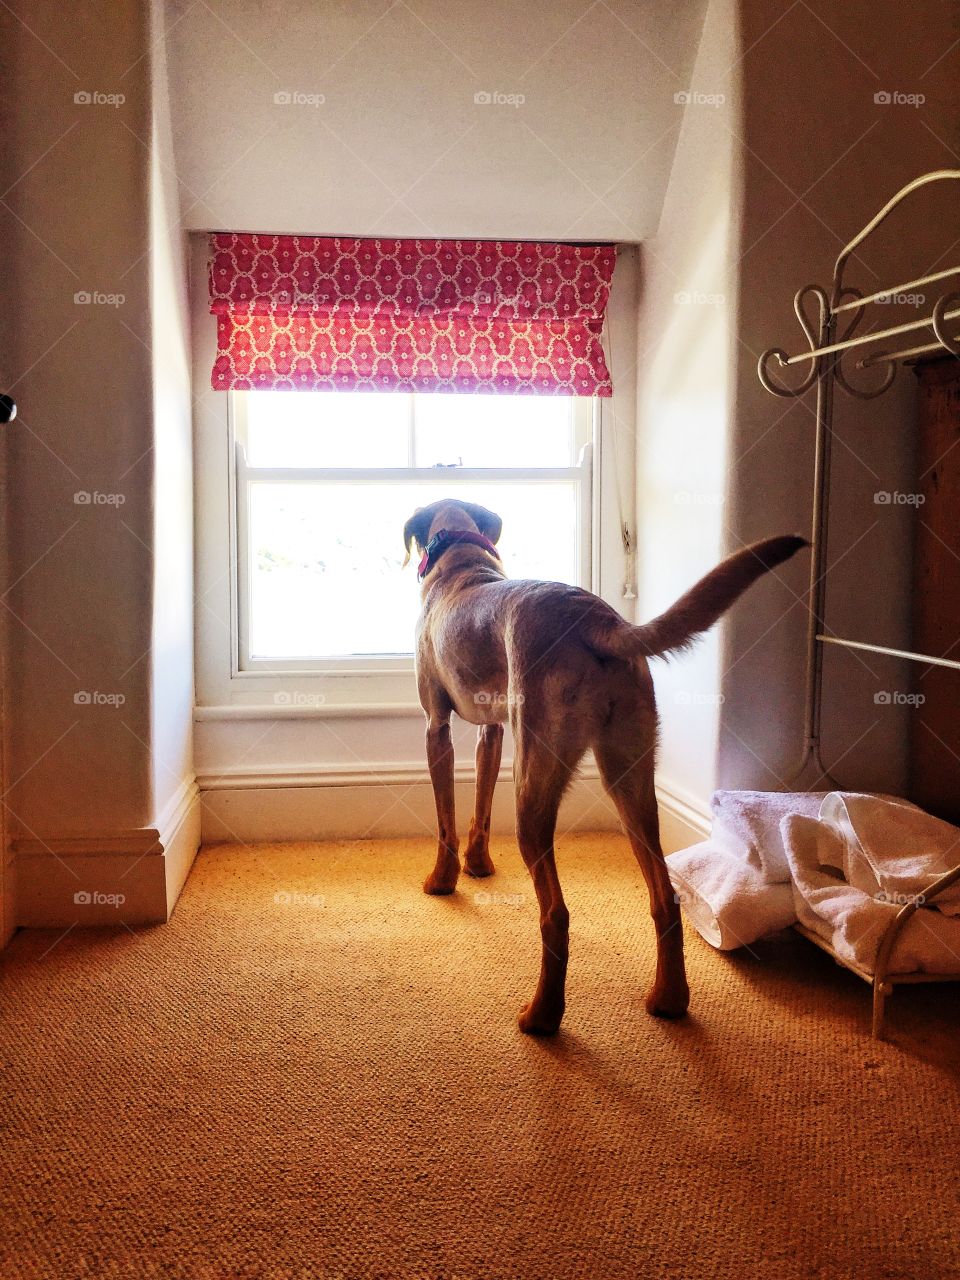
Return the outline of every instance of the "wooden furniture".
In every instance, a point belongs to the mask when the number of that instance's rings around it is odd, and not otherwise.
[[[917,491],[924,499],[918,511],[914,548],[914,588],[912,608],[912,646],[917,652],[956,658],[960,652],[960,359],[950,356],[921,362],[915,369],[918,379]],[[915,690],[924,700],[911,714],[909,798],[929,812],[960,826],[960,674],[943,667],[925,666],[918,669]]]

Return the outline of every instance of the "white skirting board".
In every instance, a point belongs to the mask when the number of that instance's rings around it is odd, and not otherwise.
[[[271,770],[232,769],[199,777],[202,802],[202,837],[204,843],[240,842],[245,843],[411,836],[436,837],[436,820],[432,786],[422,764],[383,764],[346,769],[303,765]],[[562,803],[557,831],[620,830],[615,807],[604,791],[595,767],[586,767],[575,779]],[[666,851],[686,847],[705,838],[710,821],[691,801],[658,787],[662,841]],[[512,834],[515,828],[514,797],[508,765],[503,768],[495,795],[491,826],[495,834]],[[474,786],[472,766],[465,765],[456,769],[456,802],[460,839],[466,835],[472,813]]]
[[[195,779],[185,781],[154,828],[80,836],[13,839],[14,860],[15,924],[21,927],[49,927],[64,928],[113,925],[139,925],[166,921],[171,916],[200,844],[200,797]]]
[[[201,842],[279,843],[284,841],[419,835],[432,842],[436,833],[432,787],[422,766],[390,766],[348,770],[315,768],[221,773],[184,784],[155,828],[82,837],[13,840],[12,884],[16,926],[60,928],[161,923],[170,918]],[[618,817],[593,768],[586,768],[570,788],[562,807],[557,831],[620,830]],[[664,785],[658,787],[662,844],[666,853],[701,841],[709,831],[709,819],[693,800]],[[501,835],[514,833],[514,803],[510,777],[504,770],[495,798],[492,829]],[[466,765],[457,772],[457,800],[461,834],[465,836],[473,805],[473,771]]]
[[[706,839],[711,831],[712,819],[707,808],[701,805],[699,801],[681,788],[663,779],[657,779],[656,790],[659,808],[661,843],[666,854],[685,849]]]

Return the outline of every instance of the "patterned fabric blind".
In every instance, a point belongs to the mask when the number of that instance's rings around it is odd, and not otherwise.
[[[217,318],[218,348],[212,376],[213,389],[285,389],[610,396],[613,391],[600,340],[616,255],[616,246],[507,241],[330,238],[217,232],[211,236],[210,309]]]

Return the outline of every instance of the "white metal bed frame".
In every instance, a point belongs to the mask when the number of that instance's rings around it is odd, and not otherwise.
[[[960,266],[951,267],[885,288],[865,296],[844,281],[849,258],[911,194],[932,183],[960,181],[960,169],[942,169],[922,175],[899,190],[841,251],[835,262],[830,293],[816,283],[803,286],[794,297],[794,309],[810,348],[792,356],[779,348],[769,348],[758,360],[758,376],[765,389],[781,398],[798,398],[816,384],[816,421],[810,579],[809,583],[803,754],[797,773],[798,785],[809,790],[832,778],[821,757],[823,674],[823,646],[828,644],[959,670],[960,661],[827,634],[825,616],[831,458],[835,385],[856,398],[869,400],[889,390],[902,362],[937,352],[960,355],[960,291],[944,292],[924,318],[854,336],[871,303],[960,276]],[[960,964],[955,974],[901,973],[889,971],[895,941],[915,911],[960,880],[960,864],[939,878],[919,900],[907,903],[897,912],[881,941],[873,973],[839,956],[823,938],[799,923],[794,928],[873,987],[873,1036],[881,1037],[886,999],[895,984],[960,980]],[[884,366],[882,382],[866,390],[853,386],[842,366],[845,353],[861,349],[856,369]],[[792,388],[777,381],[771,372],[772,363],[779,369],[809,365],[800,383]],[[909,339],[908,334],[925,339],[895,350],[886,345],[892,340]],[[806,308],[811,297],[817,304],[817,319],[812,320]],[[849,323],[840,331],[839,324],[849,316]]]

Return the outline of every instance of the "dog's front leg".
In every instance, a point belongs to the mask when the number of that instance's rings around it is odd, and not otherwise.
[[[435,867],[424,883],[424,891],[429,894],[440,895],[452,893],[455,889],[460,869],[455,821],[454,770],[454,754],[449,719],[439,720],[430,718],[426,733],[426,750],[429,769],[435,797],[438,823],[438,851]]]
[[[476,877],[490,876],[495,869],[489,854],[490,824],[493,796],[501,761],[503,725],[496,723],[479,726],[476,753],[476,801],[474,817],[470,829],[464,864],[469,875]]]

